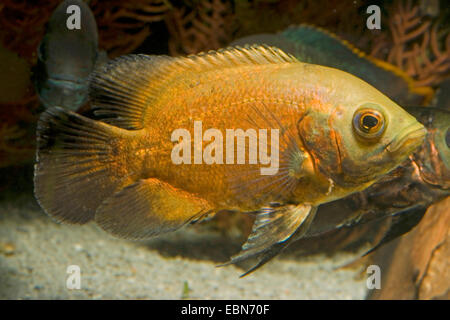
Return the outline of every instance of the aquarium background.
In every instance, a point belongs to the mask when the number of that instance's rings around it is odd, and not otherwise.
[[[239,250],[240,246],[251,230],[253,220],[249,216],[237,214],[223,214],[210,221],[189,227],[168,236],[145,242],[133,242],[114,239],[91,224],[83,227],[59,225],[46,216],[33,198],[33,170],[36,122],[44,108],[40,103],[34,87],[37,59],[37,48],[45,33],[48,20],[60,1],[3,0],[0,9],[0,299],[81,299],[85,298],[166,299],[242,298],[297,299],[449,299],[450,269],[448,265],[450,254],[450,202],[448,198],[432,206],[416,228],[370,255],[357,259],[365,250],[381,238],[389,223],[389,218],[350,228],[341,228],[320,236],[299,241],[262,269],[243,279],[238,278],[244,269],[233,267],[215,268]],[[412,1],[233,0],[158,0],[102,1],[90,0],[89,4],[98,25],[99,47],[111,58],[130,53],[186,55],[225,47],[240,38],[257,34],[277,34],[292,25],[305,24],[322,28],[333,33],[368,56],[378,59],[401,70],[411,78],[412,87],[420,97],[418,104],[425,108],[434,102],[435,94],[448,95],[445,85],[450,73],[450,8],[447,0]],[[371,263],[389,267],[380,290],[366,290],[367,268]],[[82,289],[69,291],[66,286],[69,265],[79,265],[82,271]],[[368,6],[373,4],[381,7],[381,29],[369,30],[366,25]],[[88,112],[89,104],[80,107],[80,112]]]

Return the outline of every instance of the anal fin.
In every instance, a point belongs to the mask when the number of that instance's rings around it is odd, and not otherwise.
[[[256,270],[278,254],[294,240],[298,239],[305,234],[314,218],[317,208],[310,205],[287,205],[275,208],[270,207],[261,209],[256,218],[251,235],[248,238],[246,242],[242,247],[242,251],[237,255],[233,256],[230,261],[223,265],[234,264],[252,257],[259,257],[259,262],[243,274],[242,277]]]
[[[166,183],[154,178],[143,179],[131,185],[126,187],[104,201],[95,214],[95,220],[100,227],[117,237],[134,240],[145,239],[176,230],[188,223],[199,219],[211,212],[211,208],[208,202],[189,193],[174,187]]]

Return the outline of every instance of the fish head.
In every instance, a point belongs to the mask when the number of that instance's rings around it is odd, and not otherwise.
[[[443,190],[450,190],[450,110],[430,107],[410,107],[405,109],[415,116],[420,122],[426,126],[428,133],[421,147],[413,154],[412,159],[418,168],[420,179],[429,186]]]
[[[75,111],[87,101],[88,77],[95,67],[98,56],[98,37],[96,21],[92,12],[87,4],[80,0],[65,0],[54,11],[47,25],[45,34],[38,47],[37,58],[34,80],[35,87],[41,102],[48,108],[61,105]],[[68,15],[70,6],[78,6],[82,23],[79,29],[75,28],[69,28],[67,24],[69,20]]]
[[[299,122],[300,132],[304,139],[318,169],[336,184],[363,188],[371,184],[403,162],[414,150],[422,144],[426,133],[424,126],[398,105],[372,86],[356,77],[334,68],[328,79],[333,87],[332,97],[328,101],[330,112],[312,112]]]

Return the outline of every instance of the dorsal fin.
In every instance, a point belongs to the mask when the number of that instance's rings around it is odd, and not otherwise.
[[[126,129],[142,129],[146,109],[153,104],[161,92],[175,77],[179,78],[184,72],[195,72],[199,73],[214,70],[249,65],[258,65],[299,62],[296,58],[275,47],[257,45],[259,46],[233,47],[190,56],[173,58],[166,56],[128,55],[115,59],[93,72],[90,78],[89,94],[96,113],[105,122]]]
[[[166,56],[126,55],[110,61],[92,73],[90,77],[89,94],[92,105],[96,115],[100,117],[103,121],[125,129],[142,129],[143,116],[146,106],[150,104],[156,95],[163,83],[158,80],[165,69],[171,58]]]

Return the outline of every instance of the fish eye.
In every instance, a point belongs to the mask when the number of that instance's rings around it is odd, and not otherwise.
[[[356,111],[353,117],[353,127],[358,136],[367,139],[375,139],[380,137],[384,131],[385,127],[385,120],[383,114],[377,110],[364,108]]]

